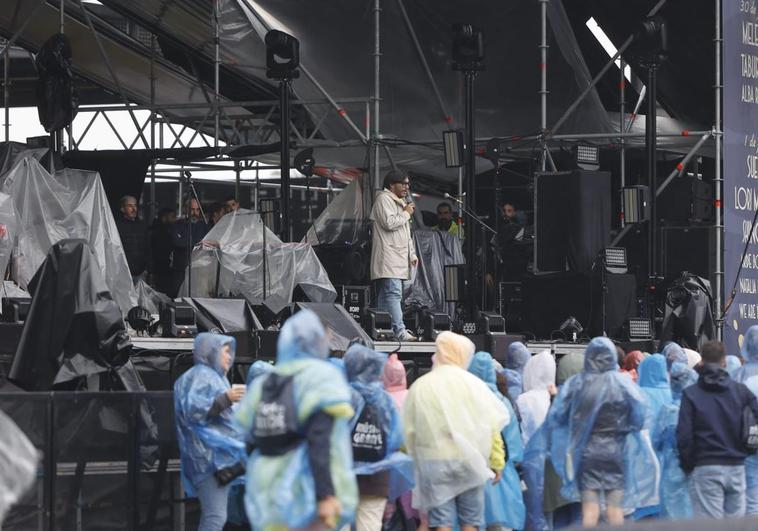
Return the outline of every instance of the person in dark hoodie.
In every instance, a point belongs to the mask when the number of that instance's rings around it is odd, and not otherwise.
[[[732,380],[726,371],[726,354],[722,342],[710,341],[702,347],[703,364],[698,368],[699,378],[698,382],[684,390],[682,398],[676,435],[681,469],[691,476],[690,493],[695,517],[709,517],[716,518],[744,516],[746,508],[746,482],[744,462],[748,454],[742,441],[742,420],[744,408],[749,407],[758,419],[758,401],[745,385]]]

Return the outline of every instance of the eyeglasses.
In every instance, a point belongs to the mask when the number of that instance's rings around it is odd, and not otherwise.
[[[402,186],[410,186],[410,183],[406,181],[407,182],[397,182],[393,184],[398,184]]]

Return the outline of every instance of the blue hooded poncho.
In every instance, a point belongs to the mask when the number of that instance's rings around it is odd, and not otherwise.
[[[521,482],[515,466],[523,460],[523,445],[518,420],[508,399],[499,392],[496,385],[496,371],[491,354],[484,352],[477,352],[469,366],[469,372],[483,380],[494,394],[501,400],[508,410],[510,417],[510,421],[502,431],[502,436],[506,445],[508,457],[501,481],[494,485],[490,482],[485,483],[485,527],[500,526],[512,529],[524,529],[526,510],[521,489]]]
[[[748,491],[754,491],[758,489],[758,455],[749,455],[745,461],[746,487]],[[750,376],[744,383],[757,398],[758,396],[758,376]],[[755,498],[754,494],[751,498]]]
[[[255,380],[235,416],[245,433],[251,433],[261,404],[262,390],[267,380],[275,375],[284,378],[292,378],[293,401],[298,432],[304,436],[308,420],[317,412],[325,412],[334,418],[330,441],[330,471],[335,493],[341,505],[339,528],[351,522],[354,518],[358,495],[353,466],[349,422],[354,413],[350,404],[351,392],[343,374],[339,369],[326,361],[328,354],[328,343],[325,329],[316,314],[309,310],[301,310],[286,321],[280,333],[277,348],[277,363],[269,374]],[[255,530],[276,527],[302,528],[309,526],[317,517],[316,489],[310,467],[307,441],[303,438],[290,450],[280,455],[262,455],[258,448],[250,456],[247,469],[245,501],[248,517]]]
[[[661,471],[660,498],[661,516],[673,519],[689,519],[693,517],[693,513],[689,489],[690,482],[687,476],[680,467],[677,448],[676,431],[678,423],[680,404],[684,389],[696,383],[698,379],[698,374],[684,363],[675,362],[671,369],[671,387],[673,402],[661,408],[652,431],[652,438],[655,449],[660,458]]]
[[[624,508],[629,510],[657,505],[660,474],[658,462],[646,433],[641,433],[645,421],[646,401],[639,389],[628,376],[620,373],[615,345],[608,338],[598,337],[590,342],[585,352],[584,371],[572,377],[563,385],[550,410],[546,422],[550,437],[550,454],[555,470],[562,480],[561,496],[574,502],[580,500],[580,490],[611,490],[620,488],[624,490]]]
[[[730,376],[734,379],[735,374],[742,366],[741,360],[737,356],[731,355],[726,356],[726,369]]]
[[[648,407],[648,414],[646,418],[645,427],[650,430],[662,406],[669,404],[673,401],[666,361],[662,355],[658,354],[654,354],[644,359],[640,364],[638,368],[638,384],[647,399]]]
[[[523,390],[523,384],[522,382],[524,369],[526,364],[531,357],[531,354],[527,347],[521,342],[516,341],[509,345],[506,356],[504,372],[508,388],[508,393],[510,400],[514,403]]]
[[[387,434],[386,454],[382,460],[374,462],[354,462],[355,475],[370,475],[385,471],[389,471],[389,500],[393,501],[414,487],[414,467],[412,459],[407,455],[399,451],[403,444],[403,432],[402,421],[392,398],[385,390],[381,379],[387,358],[387,354],[379,353],[359,344],[354,344],[344,354],[344,364],[349,385],[353,388],[352,403],[355,414],[351,422],[351,430],[355,430],[355,425],[367,403],[372,405],[381,415],[382,431]]]
[[[748,329],[743,340],[741,353],[745,364],[740,368],[736,370],[733,376],[734,380],[741,383],[745,383],[750,377],[758,375],[758,325],[754,325]]]
[[[226,392],[231,386],[220,363],[220,351],[224,345],[229,345],[233,363],[236,341],[233,337],[202,332],[194,340],[193,358],[195,365],[174,383],[174,403],[178,440],[181,457],[181,474],[184,487],[190,497],[195,496],[198,485],[217,471],[245,461],[246,457],[243,435],[234,423],[232,408],[225,409],[217,416],[210,417],[208,413],[219,395]]]
[[[688,358],[681,346],[673,342],[669,342],[664,347],[661,353],[666,360],[668,370],[670,371],[673,363],[678,362],[688,364]]]
[[[263,375],[268,373],[273,369],[273,365],[265,361],[259,360],[251,365],[248,371],[246,381],[246,385],[248,389],[254,380]]]

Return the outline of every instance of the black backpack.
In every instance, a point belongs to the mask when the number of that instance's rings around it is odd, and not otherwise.
[[[383,428],[382,415],[380,410],[373,404],[366,403],[356,421],[351,434],[354,461],[359,462],[378,462],[385,458],[387,451],[387,433]]]
[[[742,418],[742,438],[743,444],[747,453],[752,454],[758,453],[758,424],[752,410],[749,405],[743,407]]]
[[[253,435],[256,447],[260,449],[262,455],[283,455],[299,444],[303,438],[300,433],[294,395],[293,376],[282,376],[276,373],[270,373],[266,378],[262,386],[260,402],[256,408],[253,427]]]

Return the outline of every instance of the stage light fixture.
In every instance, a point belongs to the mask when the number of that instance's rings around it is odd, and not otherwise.
[[[162,333],[163,337],[170,337],[185,338],[197,336],[198,331],[194,307],[184,302],[172,301],[161,308],[161,319]]]
[[[568,340],[569,336],[573,342],[576,342],[580,334],[584,331],[583,327],[579,321],[573,316],[570,316],[560,325],[559,330]]]
[[[150,326],[152,319],[150,312],[146,308],[139,306],[135,306],[128,311],[127,320],[132,329],[139,333],[144,333]]]
[[[445,166],[449,168],[454,168],[463,166],[464,148],[463,131],[459,129],[443,131],[443,144],[445,160]]]
[[[277,30],[271,30],[265,35],[266,54],[267,78],[280,80],[285,79],[294,79],[299,77],[299,42],[296,38],[284,32]]]
[[[623,222],[629,224],[640,223],[644,221],[648,218],[648,204],[649,188],[646,186],[633,186],[621,188],[623,211]]]
[[[465,289],[465,265],[444,265],[445,301],[448,302],[459,302],[464,299]]]
[[[313,153],[313,148],[308,148],[297,153],[294,159],[294,165],[297,170],[306,177],[310,177],[314,174],[315,159]]]
[[[367,320],[365,329],[373,341],[389,341],[395,338],[392,330],[391,317],[389,313],[372,308],[368,308],[366,312],[366,318]]]
[[[499,314],[495,312],[490,312],[480,311],[478,316],[477,323],[478,332],[484,334],[501,333],[505,333],[505,319]]]
[[[648,340],[654,337],[652,322],[646,318],[630,318],[626,325],[627,333],[629,340]]]
[[[578,144],[575,149],[576,155],[576,160],[577,164],[584,169],[599,169],[599,148],[595,146],[583,144]]]
[[[484,53],[483,32],[471,24],[454,24],[452,27],[453,39],[452,46],[453,70],[462,71],[479,71],[484,70]]]
[[[13,323],[21,323],[25,321],[31,306],[31,298],[19,297],[4,297],[2,300],[2,321]]]
[[[435,341],[438,335],[443,331],[447,331],[451,330],[451,321],[448,314],[441,312],[436,312],[426,309],[425,309],[420,312],[421,327],[423,331],[423,338],[429,341]]]
[[[628,272],[628,265],[626,249],[621,247],[610,247],[602,249],[602,256],[606,272],[614,274],[624,274]]]

